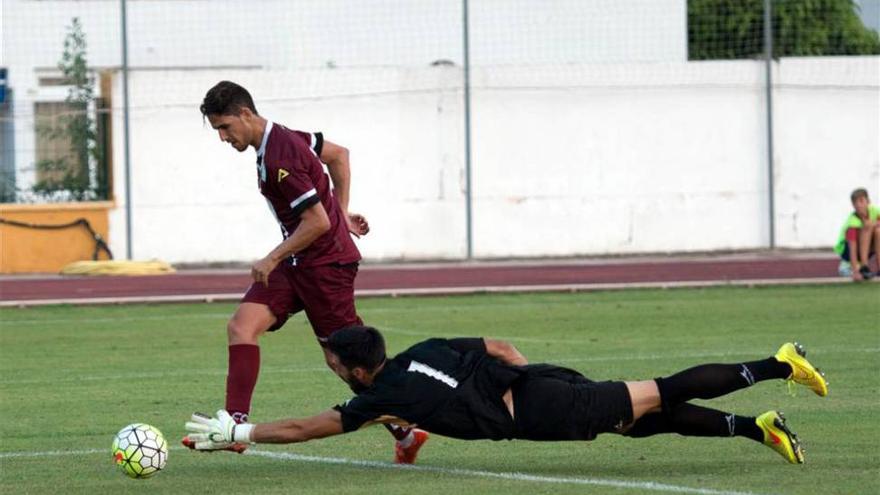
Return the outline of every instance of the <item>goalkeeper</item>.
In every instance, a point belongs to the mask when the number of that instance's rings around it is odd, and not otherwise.
[[[771,410],[757,417],[741,416],[688,403],[693,399],[712,399],[769,379],[788,379],[809,387],[820,396],[828,395],[825,377],[805,359],[802,346],[786,342],[772,358],[735,364],[707,364],[687,369],[671,376],[644,381],[617,381],[595,382],[572,370],[545,364],[528,365],[524,356],[510,343],[486,338],[430,339],[417,344],[393,358],[386,359],[384,339],[374,327],[353,327],[332,333],[327,343],[336,373],[349,384],[356,396],[344,403],[313,417],[254,424],[236,424],[225,410],[218,411],[215,419],[196,412],[186,426],[189,441],[199,450],[223,449],[231,443],[295,443],[351,432],[373,424],[394,424],[417,427],[435,434],[462,439],[522,439],[548,441],[591,440],[601,433],[615,433],[635,438],[667,433],[704,437],[744,437],[771,447],[792,464],[805,461],[800,443],[780,412]]]

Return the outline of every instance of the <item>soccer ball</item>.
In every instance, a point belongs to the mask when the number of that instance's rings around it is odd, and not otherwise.
[[[153,475],[164,468],[168,455],[167,443],[162,434],[157,428],[143,423],[135,423],[126,426],[117,433],[113,441],[111,449],[114,462],[128,476],[134,478],[145,478]]]

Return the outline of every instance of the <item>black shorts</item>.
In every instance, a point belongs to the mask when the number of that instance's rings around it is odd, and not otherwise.
[[[514,404],[515,438],[540,441],[591,440],[601,433],[616,432],[632,422],[632,405],[629,392],[624,382],[614,381],[594,382],[573,370],[547,365],[528,366],[528,372],[511,385]]]
[[[356,312],[354,298],[354,281],[358,271],[358,263],[342,264],[335,263],[324,265],[301,267],[294,267],[285,261],[277,266],[269,275],[269,287],[255,281],[241,301],[267,305],[277,320],[267,331],[274,331],[282,327],[291,315],[304,310],[308,319],[319,342],[325,342],[333,332],[345,327],[364,324]]]

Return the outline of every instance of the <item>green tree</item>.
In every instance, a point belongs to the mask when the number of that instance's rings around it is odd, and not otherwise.
[[[79,201],[106,198],[106,173],[103,166],[103,151],[98,145],[98,136],[96,123],[90,112],[90,107],[95,103],[94,90],[94,79],[89,71],[86,56],[86,38],[78,18],[73,18],[64,42],[64,49],[58,67],[62,74],[64,82],[69,88],[65,100],[70,110],[58,116],[51,125],[38,125],[37,131],[47,140],[70,144],[70,152],[58,157],[39,161],[36,165],[40,177],[33,187],[33,192],[38,196],[50,199],[70,199]],[[91,170],[96,171],[93,178]]]
[[[880,55],[880,39],[877,32],[864,26],[857,12],[858,6],[854,0],[772,0],[773,54],[775,58],[786,56],[859,55]],[[688,0],[688,27],[689,59],[694,60],[755,58],[763,55],[764,0]]]

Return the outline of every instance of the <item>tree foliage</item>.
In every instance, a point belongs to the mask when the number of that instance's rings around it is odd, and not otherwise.
[[[95,104],[94,79],[89,70],[86,55],[86,38],[78,18],[73,18],[64,42],[64,48],[58,67],[62,74],[64,82],[69,88],[65,100],[71,111],[58,116],[52,124],[39,126],[36,131],[49,141],[57,140],[63,143],[70,143],[71,153],[57,158],[40,160],[35,166],[41,173],[33,188],[35,194],[46,199],[55,199],[80,201],[106,198],[105,173],[102,164],[103,153],[98,144],[97,125],[89,109]]]
[[[864,26],[858,14],[858,6],[854,0],[772,0],[772,14],[773,54],[775,58],[786,56],[871,55],[880,54],[880,39],[877,32]],[[754,58],[762,56],[764,52],[763,32],[764,28],[764,0],[688,0],[688,28],[689,58],[693,60]]]

